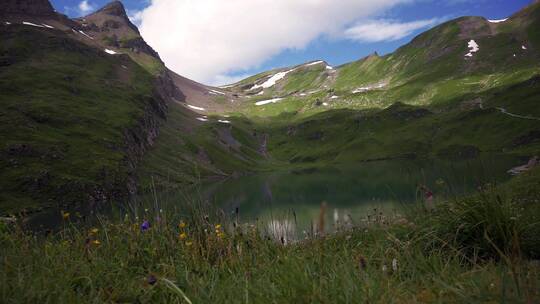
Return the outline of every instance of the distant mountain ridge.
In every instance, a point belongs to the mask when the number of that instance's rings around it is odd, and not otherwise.
[[[296,66],[277,69],[261,73],[224,88],[239,96],[240,109],[257,113],[261,111],[255,104],[281,97],[281,101],[265,105],[269,108],[277,108],[271,113],[279,113],[279,103],[290,101],[296,105],[286,107],[300,111],[319,111],[335,108],[357,108],[386,107],[397,101],[415,105],[444,104],[455,98],[458,93],[474,93],[498,86],[502,83],[517,83],[538,74],[540,58],[540,4],[536,1],[505,20],[488,20],[483,17],[462,17],[446,22],[420,34],[391,54],[380,56],[375,53],[356,61],[327,70],[321,65],[311,66],[307,63]],[[282,73],[287,73],[270,86],[262,87],[261,85]],[[514,74],[511,78],[506,76]]]

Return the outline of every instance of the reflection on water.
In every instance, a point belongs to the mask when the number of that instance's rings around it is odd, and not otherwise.
[[[152,207],[158,200],[160,208],[167,212],[178,213],[178,203],[188,197],[196,196],[222,209],[227,214],[234,214],[235,219],[244,222],[261,223],[277,239],[287,242],[292,239],[294,235],[322,233],[356,225],[368,217],[397,214],[404,204],[420,201],[425,197],[426,190],[432,193],[435,201],[469,193],[488,182],[493,183],[503,182],[510,178],[507,170],[520,164],[522,160],[507,156],[489,154],[473,160],[462,161],[422,160],[413,161],[404,160],[381,161],[342,166],[320,167],[287,170],[257,174],[229,180],[204,184],[200,188],[179,193],[164,192],[157,194],[157,198],[141,196],[139,201]],[[59,210],[51,210],[34,217],[31,221],[35,227],[36,224],[61,222]],[[88,215],[95,208],[76,210]],[[321,212],[321,202],[326,202],[325,212]],[[106,207],[99,212],[106,213],[110,211]]]
[[[351,226],[373,213],[396,214],[404,204],[426,200],[426,196],[432,195],[435,201],[450,198],[472,192],[485,183],[495,183],[502,182],[510,178],[507,170],[520,163],[520,159],[499,155],[484,155],[478,159],[462,161],[431,160],[413,161],[396,160],[361,163],[354,165],[314,168],[265,173],[204,185],[200,190],[201,197],[228,212],[238,209],[243,221],[262,221],[268,223],[268,231],[285,238],[293,230],[289,226],[293,224],[303,231],[310,233],[316,232],[321,228],[316,226],[321,222],[321,202],[327,202],[327,209],[324,215],[325,231],[331,231],[341,227]]]
[[[296,239],[297,233],[297,228],[296,224],[292,221],[288,220],[282,220],[272,219],[267,222],[267,231],[270,236],[274,239],[281,241],[282,243],[286,245],[292,240]]]

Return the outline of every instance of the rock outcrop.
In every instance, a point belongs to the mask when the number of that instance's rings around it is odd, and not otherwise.
[[[80,23],[84,31],[95,37],[100,41],[105,41],[105,43],[112,47],[129,49],[132,53],[143,53],[153,57],[161,61],[158,54],[153,48],[148,45],[140,35],[138,28],[130,21],[123,4],[119,1],[113,1],[97,11],[87,16],[77,19]]]
[[[55,11],[54,9],[48,0],[2,0],[2,4],[0,6],[0,15],[24,15],[39,16],[54,15]]]

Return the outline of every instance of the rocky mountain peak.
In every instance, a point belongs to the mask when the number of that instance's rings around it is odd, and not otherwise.
[[[113,1],[103,7],[97,11],[81,19],[93,23],[103,29],[111,30],[116,31],[124,27],[129,28],[139,36],[139,32],[137,28],[129,19],[124,6],[121,1]]]
[[[54,9],[48,0],[2,0],[2,4],[0,6],[0,15],[9,15],[13,14],[20,15],[29,15],[38,16],[51,15],[56,13]]]
[[[107,14],[108,15],[122,17],[128,18],[127,15],[125,8],[121,1],[112,1],[96,12],[97,13]]]

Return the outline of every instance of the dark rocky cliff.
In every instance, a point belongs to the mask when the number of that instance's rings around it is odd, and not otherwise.
[[[0,6],[0,15],[15,14],[23,14],[35,16],[54,15],[55,11],[52,6],[48,0],[2,0],[2,4]]]

